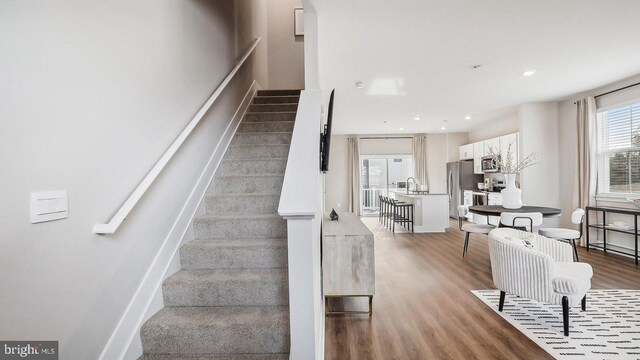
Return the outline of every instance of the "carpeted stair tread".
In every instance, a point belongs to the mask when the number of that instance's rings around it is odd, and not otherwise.
[[[295,122],[293,121],[254,121],[256,122],[248,121],[242,121],[238,129],[238,132],[282,132],[293,131]]]
[[[296,116],[298,112],[292,111],[286,112],[246,112],[243,121],[256,122],[284,121],[295,121]]]
[[[285,353],[289,351],[289,306],[233,307],[228,305],[218,307],[165,307],[150,318],[143,326],[141,330],[141,335],[143,347],[146,354],[173,354],[188,355],[211,354],[252,354]]]
[[[212,269],[182,270],[167,278],[163,285],[164,306],[263,306],[288,305],[288,272],[286,268],[260,268],[258,269]]]
[[[273,214],[277,213],[280,197],[280,193],[267,193],[263,194],[249,193],[241,193],[239,194],[208,194],[205,198],[206,213],[212,215],[224,214],[229,215],[258,214]]]
[[[248,112],[290,112],[297,111],[298,103],[282,103],[280,104],[253,104],[249,105]]]
[[[214,178],[213,187],[214,193],[219,194],[244,193],[256,193],[279,192],[281,191],[284,174],[262,174],[250,175],[240,175],[218,176]]]
[[[224,160],[239,159],[250,159],[263,158],[267,159],[287,157],[290,149],[290,144],[268,144],[264,145],[254,144],[247,144],[245,145],[233,145],[229,147],[223,158]]]
[[[270,132],[266,133],[260,132],[243,132],[241,133],[237,133],[232,140],[231,146],[252,145],[289,145],[291,142],[292,132]]]
[[[288,264],[287,238],[271,238],[263,239],[249,238],[247,239],[204,239],[191,241],[181,246],[180,251],[180,260],[182,269],[228,269],[271,268],[286,268]]]
[[[257,95],[258,97],[267,96],[283,96],[300,95],[300,94],[302,90],[300,89],[287,89],[273,90],[269,89],[267,90],[259,90],[257,91]]]
[[[260,96],[254,97],[253,102],[255,104],[265,104],[286,103],[299,103],[299,95],[287,95],[271,96],[265,95],[267,96]]]
[[[198,217],[194,219],[194,230],[196,239],[219,239],[242,238],[278,238],[287,236],[287,223],[282,217],[276,214],[248,214],[246,215],[207,215]]]

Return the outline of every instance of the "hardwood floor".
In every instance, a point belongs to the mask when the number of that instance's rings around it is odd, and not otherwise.
[[[462,259],[463,233],[458,230],[455,222],[445,234],[392,234],[379,225],[376,218],[364,218],[365,223],[375,233],[376,265],[376,294],[373,301],[373,316],[361,315],[333,315],[326,318],[326,359],[530,359],[553,359],[550,355],[501,318],[472,294],[470,290],[495,288],[492,281],[487,241],[484,235],[472,235],[467,255]],[[580,259],[591,264],[594,269],[593,289],[640,289],[640,267],[635,266],[632,259],[579,248]],[[362,299],[334,299],[331,308],[366,309],[366,301]]]

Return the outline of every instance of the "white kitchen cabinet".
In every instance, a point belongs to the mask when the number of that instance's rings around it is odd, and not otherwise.
[[[474,165],[474,173],[477,174],[483,174],[482,168],[481,159],[484,153],[484,141],[480,141],[480,142],[473,143]]]
[[[519,138],[518,133],[514,133],[512,134],[506,135],[499,137],[500,149],[500,154],[503,159],[506,159],[507,154],[510,144],[511,146],[511,151],[513,156],[513,160],[516,164],[519,159],[518,152],[519,154],[519,142],[518,144]]]
[[[460,160],[474,159],[474,148],[473,144],[466,144],[468,145],[463,145],[459,147],[460,156]]]
[[[500,151],[500,143],[499,138],[494,138],[486,140],[484,142],[483,152],[484,156],[488,156],[491,155],[492,150],[494,153]]]

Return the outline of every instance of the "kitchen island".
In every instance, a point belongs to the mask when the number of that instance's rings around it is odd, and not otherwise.
[[[409,203],[414,205],[414,233],[423,233],[444,232],[449,226],[449,194],[445,193],[430,193],[398,191],[391,191],[392,196],[397,200],[402,202]]]

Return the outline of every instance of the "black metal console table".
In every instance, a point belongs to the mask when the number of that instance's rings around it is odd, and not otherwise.
[[[640,211],[638,210],[609,207],[586,207],[586,211],[587,213],[585,217],[587,230],[586,234],[587,252],[591,248],[600,249],[605,252],[609,251],[621,254],[633,256],[636,266],[639,262],[638,249],[638,240],[639,236],[638,229],[638,216],[640,216]],[[634,216],[634,225],[632,229],[623,229],[607,226],[607,213],[614,213],[630,215]],[[626,234],[634,236],[634,250],[623,247],[610,244],[607,246],[607,232],[610,231]],[[603,236],[602,243],[590,243],[589,229],[595,229],[602,230]],[[602,224],[589,224],[589,211],[602,212]]]

